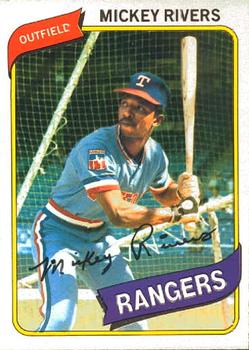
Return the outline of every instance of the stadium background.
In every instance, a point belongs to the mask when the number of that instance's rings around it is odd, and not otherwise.
[[[185,169],[184,134],[181,88],[180,48],[181,38],[189,34],[197,37],[198,45],[198,70],[195,139],[195,157],[194,164],[195,172],[201,180],[202,203],[211,196],[210,183],[218,184],[221,196],[232,192],[233,174],[233,38],[225,31],[209,31],[150,31],[102,32],[98,39],[69,104],[58,132],[54,138],[49,153],[44,159],[40,170],[33,184],[17,221],[18,277],[23,277],[29,273],[28,268],[33,266],[30,237],[32,223],[37,212],[47,201],[51,188],[60,174],[68,152],[79,139],[97,128],[114,124],[117,116],[118,96],[111,90],[127,84],[130,75],[137,71],[150,71],[164,78],[170,87],[172,96],[167,111],[166,122],[153,133],[153,138],[160,142],[167,153],[170,163],[170,174],[174,179]],[[21,57],[16,64],[16,124],[17,192],[22,184],[43,136],[47,128],[88,35],[87,32],[83,40],[73,43],[37,52]],[[153,253],[151,257],[144,256],[137,262],[131,261],[133,272],[137,278],[209,264],[213,262],[212,250],[208,246],[195,251],[184,246],[176,249],[167,249],[161,256]],[[231,253],[233,246],[233,212],[222,211],[218,213],[224,257]],[[155,206],[155,202],[148,193],[141,202],[146,205]],[[128,230],[114,229],[117,238],[125,234]],[[178,228],[172,228],[173,232],[177,233]]]

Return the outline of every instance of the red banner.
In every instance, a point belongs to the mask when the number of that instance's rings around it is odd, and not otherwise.
[[[83,34],[79,26],[79,21],[81,21],[81,8],[79,10],[66,14],[35,22],[26,24],[16,29],[10,37],[8,45],[8,69],[10,74],[13,63],[17,58],[17,57],[25,53],[30,52],[63,43],[82,38]]]

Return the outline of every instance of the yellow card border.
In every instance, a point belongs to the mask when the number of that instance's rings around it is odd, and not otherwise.
[[[18,304],[17,295],[17,229],[16,206],[16,115],[16,68],[14,63],[11,72],[11,136],[12,170],[12,282],[12,316],[13,324],[17,331],[26,336],[71,336],[104,335],[108,336],[113,335],[137,335],[141,336],[148,335],[224,335],[229,333],[235,329],[239,321],[239,286],[234,293],[234,321],[230,328],[218,330],[182,330],[138,331],[62,331],[48,332],[28,331],[23,329],[18,323],[18,313],[17,308]],[[81,29],[86,32],[97,31],[103,32],[106,31],[225,31],[231,35],[234,44],[233,51],[233,75],[234,81],[233,86],[234,96],[233,94],[234,110],[234,248],[237,249],[239,244],[239,218],[238,195],[239,184],[238,181],[238,94],[238,39],[235,32],[231,28],[224,26],[187,26],[86,26]]]

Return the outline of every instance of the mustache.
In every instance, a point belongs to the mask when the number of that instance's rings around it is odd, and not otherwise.
[[[125,117],[124,117],[120,119],[119,122],[120,123],[125,122],[125,124],[132,126],[136,126],[136,122],[132,120],[130,120]]]

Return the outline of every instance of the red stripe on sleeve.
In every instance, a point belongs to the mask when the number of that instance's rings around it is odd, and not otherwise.
[[[103,186],[95,187],[86,191],[88,196],[91,200],[96,200],[96,194],[102,192],[104,192],[112,190],[120,190],[120,186],[118,185],[105,185],[107,186]]]

